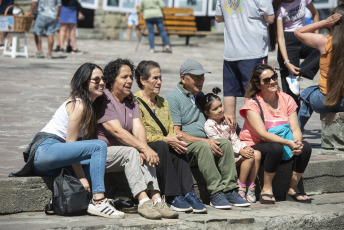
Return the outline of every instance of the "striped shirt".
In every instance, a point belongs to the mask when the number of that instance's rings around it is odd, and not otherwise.
[[[195,103],[191,100],[190,93],[182,87],[180,83],[178,83],[177,87],[167,94],[166,98],[168,102],[173,122],[173,124],[181,126],[181,130],[186,133],[193,136],[203,138],[207,138],[204,130],[204,126],[206,119],[198,103],[198,99],[204,96],[203,92],[200,92],[197,96],[196,94]]]

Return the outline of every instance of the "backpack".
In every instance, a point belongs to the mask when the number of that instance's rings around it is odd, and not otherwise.
[[[88,206],[89,202],[88,191],[84,189],[83,185],[78,179],[71,175],[68,169],[62,168],[60,174],[54,179],[52,199],[50,203],[46,205],[45,212],[48,216],[53,214],[65,216],[74,215],[78,215],[86,213]]]

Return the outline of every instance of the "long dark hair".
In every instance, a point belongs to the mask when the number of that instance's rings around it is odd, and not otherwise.
[[[141,75],[142,76],[144,80],[148,80],[150,78],[151,74],[151,70],[154,68],[159,68],[160,70],[160,66],[157,62],[149,60],[148,61],[144,60],[138,64],[138,65],[135,71],[135,78],[138,85],[141,90],[143,86],[140,80]]]
[[[327,76],[327,93],[324,102],[325,106],[334,106],[338,103],[342,96],[342,93],[344,89],[344,3],[334,9],[333,14],[338,13],[342,15],[341,19],[333,26],[332,39],[332,55],[328,73]]]
[[[274,11],[275,16],[274,23],[270,25],[269,26],[270,45],[270,51],[274,51],[276,47],[277,37],[277,10],[279,9],[280,5],[283,1],[284,0],[273,0],[272,3]]]
[[[247,86],[246,92],[245,95],[246,98],[251,98],[257,94],[260,90],[258,87],[259,86],[261,81],[260,77],[263,72],[268,69],[274,72],[275,74],[274,68],[269,65],[265,64],[260,64],[256,66],[255,66],[252,71],[251,73],[251,77]]]
[[[218,96],[218,93],[222,92],[221,91],[221,89],[217,87],[216,87],[212,89],[212,93],[209,93],[205,95],[203,101],[204,99],[204,102],[202,106],[201,107],[204,112],[206,111],[209,112],[212,102],[216,100],[220,100],[221,101],[220,97]]]
[[[79,67],[75,73],[72,79],[70,84],[71,88],[70,98],[74,99],[79,98],[81,99],[84,106],[84,108],[81,120],[81,133],[83,133],[83,139],[89,139],[93,138],[94,133],[96,125],[96,120],[95,111],[93,106],[95,102],[92,102],[89,97],[89,93],[88,89],[89,83],[93,70],[97,68],[103,70],[98,65],[91,63],[85,63]],[[75,102],[74,105],[75,107]]]

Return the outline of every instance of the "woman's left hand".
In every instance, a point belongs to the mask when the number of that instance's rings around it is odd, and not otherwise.
[[[297,156],[301,154],[303,150],[303,146],[302,142],[296,139],[295,141],[294,139],[294,145],[295,143],[293,150],[292,148],[292,153]]]
[[[164,137],[163,141],[167,143],[169,145],[179,154],[184,154],[187,150],[186,145],[187,147],[187,143],[178,139],[181,138],[182,134],[179,134],[175,136]]]
[[[91,189],[88,181],[86,178],[80,178],[79,180],[82,184],[85,189],[86,190],[91,193]]]

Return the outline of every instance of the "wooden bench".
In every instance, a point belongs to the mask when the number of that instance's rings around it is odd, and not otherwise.
[[[185,45],[189,45],[189,40],[191,36],[204,37],[210,33],[197,31],[197,28],[195,18],[193,14],[193,8],[167,8],[169,7],[163,9],[164,19],[164,23],[165,29],[168,35],[177,35],[181,37],[186,37],[186,41]],[[146,26],[145,19],[144,21],[142,12],[139,16],[139,27],[143,36],[148,36],[148,30]],[[155,26],[155,35],[159,35],[157,28]]]

